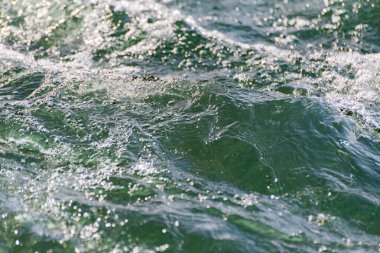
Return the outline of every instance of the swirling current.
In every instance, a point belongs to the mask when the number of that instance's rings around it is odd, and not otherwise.
[[[380,252],[380,2],[376,0],[129,0],[0,0],[0,252],[195,252]]]

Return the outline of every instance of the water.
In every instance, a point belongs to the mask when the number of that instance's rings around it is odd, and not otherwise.
[[[112,0],[1,0],[0,8],[0,252],[380,252],[380,2],[376,0],[341,1],[259,0],[252,1]]]

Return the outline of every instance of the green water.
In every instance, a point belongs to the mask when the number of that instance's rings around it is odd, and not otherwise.
[[[213,0],[207,1],[159,0],[0,0],[0,252],[195,252],[380,252],[380,2],[376,0],[286,0]]]

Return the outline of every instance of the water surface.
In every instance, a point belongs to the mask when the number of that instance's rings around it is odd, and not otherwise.
[[[212,0],[208,1],[156,0],[11,0],[2,0],[0,7],[0,252],[328,252],[380,252],[380,2],[376,0],[312,0],[308,1],[292,0]]]

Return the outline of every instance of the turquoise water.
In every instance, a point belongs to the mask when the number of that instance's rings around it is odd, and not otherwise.
[[[254,0],[195,1],[167,0],[0,0],[0,252],[333,252],[380,252],[380,1],[309,0]]]

